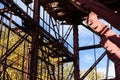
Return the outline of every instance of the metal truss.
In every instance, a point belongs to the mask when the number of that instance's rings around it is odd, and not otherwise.
[[[80,0],[68,0],[69,4],[64,7],[61,6],[64,5],[68,2],[67,1],[61,0],[36,0],[32,1],[23,0],[22,4],[24,4],[27,9],[25,10],[14,0],[0,0],[4,7],[3,9],[0,9],[0,50],[1,48],[0,57],[0,73],[1,79],[6,80],[12,80],[12,71],[16,72],[15,73],[14,78],[16,78],[16,80],[74,80],[84,80],[86,77],[96,66],[103,58],[106,54],[106,50],[93,64],[83,76],[80,75],[80,74],[79,51],[97,48],[101,48],[102,47],[100,44],[81,47],[79,47],[79,42],[78,25],[80,24],[82,25],[93,32],[95,32],[81,22],[83,21],[85,16],[88,15],[89,11],[93,11],[107,20],[108,20],[113,26],[114,24],[116,29],[120,29],[116,26],[117,24],[118,27],[119,23],[110,19],[109,18],[107,14],[112,15],[110,8],[106,11],[99,7],[101,7],[101,6],[106,9],[106,7],[97,2],[96,3],[92,3],[92,1],[85,0],[86,5],[85,3]],[[66,64],[72,64],[72,65],[69,70],[67,76],[64,76],[64,75]],[[68,37],[69,37],[72,32],[73,32],[73,45],[67,42]],[[102,13],[97,11],[95,8],[104,11],[105,15],[102,15]],[[113,17],[119,21],[119,16],[115,14]],[[64,30],[66,25],[70,26]],[[34,8],[30,6],[31,3]],[[77,15],[74,18],[73,15]],[[82,9],[86,9],[85,11]],[[81,15],[78,14],[81,13]],[[60,3],[59,5],[57,4]],[[18,19],[20,20],[15,20]]]

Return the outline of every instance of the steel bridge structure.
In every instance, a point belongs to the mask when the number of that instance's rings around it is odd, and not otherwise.
[[[102,35],[98,33],[88,25],[83,22],[90,18],[87,16],[92,12],[97,13],[98,17],[103,19],[110,23],[115,29],[119,31],[120,29],[120,1],[118,0],[0,0],[0,13],[0,75],[2,80],[12,80],[12,76],[17,80],[84,80],[88,75],[98,64],[105,56],[105,55],[110,53],[113,52],[109,50],[108,47],[105,47],[105,43],[103,44],[99,43],[99,44],[88,45],[84,46],[79,46],[79,31],[78,26],[81,25],[95,34],[96,34],[101,37],[101,36],[105,35],[105,33]],[[83,50],[102,48],[103,47],[105,48],[105,52],[102,53],[85,73],[81,75],[80,72],[80,61],[81,57],[79,52]],[[115,78],[114,80],[118,80],[120,79],[120,73],[119,74],[120,68],[120,62],[119,58],[115,56],[111,58],[109,55],[108,55],[111,60],[115,63],[119,63],[119,64],[115,65],[115,74],[119,79]],[[110,39],[115,45],[120,44],[119,41],[120,37],[116,37],[112,36],[115,38],[110,38]],[[67,76],[64,76],[66,65],[73,65],[71,66],[70,66],[68,71]],[[109,80],[108,79],[107,75],[105,80]],[[118,62],[114,61],[117,59]],[[13,75],[10,73],[15,73]],[[101,30],[104,31],[104,29]],[[72,37],[69,36],[72,35]],[[120,47],[120,45],[117,46]],[[96,79],[97,80],[97,76]]]

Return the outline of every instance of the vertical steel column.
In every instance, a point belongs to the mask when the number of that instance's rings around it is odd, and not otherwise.
[[[25,55],[26,59],[26,67],[25,68],[27,73],[30,73],[30,51],[31,47],[29,46],[28,45],[27,52]],[[25,74],[24,80],[30,79],[28,78],[31,77],[27,74]]]
[[[32,35],[32,41],[31,52],[30,51],[31,55],[30,70],[30,80],[37,80],[37,77],[36,79],[37,75],[37,65],[38,61],[37,57],[38,55],[39,41],[39,34],[38,29],[39,25],[38,27],[39,23],[39,14],[40,10],[39,12],[40,8],[40,2],[39,1],[41,0],[34,0],[34,13],[33,18],[36,23],[37,24],[33,27],[35,27],[35,31],[31,31],[33,32]]]
[[[80,80],[79,69],[79,56],[78,45],[79,47],[78,40],[78,25],[73,25],[73,32],[74,46],[74,80]]]

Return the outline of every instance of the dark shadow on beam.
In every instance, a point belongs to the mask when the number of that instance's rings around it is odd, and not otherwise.
[[[80,47],[79,46],[78,50],[84,50],[96,48],[100,48],[103,47],[99,44],[95,45],[92,45]]]

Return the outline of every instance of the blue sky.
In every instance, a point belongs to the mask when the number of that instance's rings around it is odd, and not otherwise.
[[[91,50],[87,50],[79,51],[80,57],[80,69],[82,70],[86,70],[93,64],[95,60],[94,59],[94,49],[89,49]],[[84,27],[80,25],[78,26],[79,28],[79,46],[83,46],[92,45],[94,44],[93,37],[93,33]],[[97,66],[97,70],[102,72],[105,73],[106,73],[105,70],[106,72],[107,58],[106,56]],[[109,76],[114,76],[114,66],[112,62],[110,62],[109,70],[110,68]],[[104,49],[102,48],[97,48],[99,49],[95,49],[96,53],[96,57],[98,58],[104,51]],[[21,8],[25,10],[23,11],[26,11],[26,6],[20,1],[22,0],[15,0],[15,2],[19,4]],[[72,46],[73,44],[73,32],[71,32],[67,40]],[[98,44],[99,44],[100,41],[99,36],[95,35],[95,43]],[[19,18],[16,16],[15,16],[14,20],[19,23],[21,22]],[[69,26],[68,25],[64,25],[64,32],[66,32],[66,30],[67,30]],[[33,14],[31,10],[29,8],[28,14],[32,17],[33,15],[31,14]],[[110,27],[110,24],[105,21],[101,19],[101,21]],[[114,31],[118,34],[119,34],[119,30],[118,32],[117,30],[113,28]],[[33,6],[31,3],[30,7],[33,8]],[[3,7],[0,3],[0,8],[1,8]],[[43,14],[42,12],[41,17]]]
[[[83,50],[79,52],[80,56],[80,68],[81,70],[85,70],[89,69],[90,66],[95,62],[94,53],[94,49],[91,49],[87,50]],[[82,26],[81,27],[79,31],[79,46],[81,46],[94,45],[93,38],[93,33],[87,29]],[[101,72],[105,74],[106,72],[107,60],[107,56],[105,56],[100,62],[97,66],[97,71]],[[102,48],[97,48],[95,49],[96,53],[96,57],[98,58],[105,50]],[[109,76],[113,76],[114,78],[114,66],[112,62],[110,62],[110,66],[109,67],[110,71],[109,72]],[[95,35],[95,40],[96,44],[99,44],[100,41],[99,36]]]
[[[0,2],[0,9],[4,8],[3,7],[3,6]]]
[[[81,66],[80,69],[82,70],[83,69],[87,69],[93,64],[94,60],[94,50],[92,49],[90,50],[88,50],[80,51],[80,59],[81,57],[80,62]],[[93,33],[85,28],[83,27],[81,27],[79,31],[80,35],[79,33],[79,46],[90,45],[90,44],[94,44],[93,41]],[[105,75],[106,71],[107,60],[107,56],[105,56],[105,57],[97,66],[97,70],[103,72]],[[115,76],[114,71],[114,65],[110,60],[109,66],[110,64],[109,69],[109,75],[107,76],[111,77],[114,77]],[[104,51],[104,49],[103,48],[99,48],[97,49],[96,50],[96,57],[98,58]],[[112,27],[111,26],[109,23],[102,19],[100,19],[100,21],[107,25],[108,27]],[[98,43],[100,42],[100,40],[98,36],[96,34],[95,38],[95,42]],[[114,28],[111,29],[119,35],[120,33],[119,31]],[[86,65],[87,63],[87,67]]]

